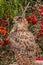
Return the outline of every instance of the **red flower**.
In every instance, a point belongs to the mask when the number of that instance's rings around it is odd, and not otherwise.
[[[4,38],[4,42],[0,42],[0,45],[6,46],[7,45],[9,40],[7,39],[9,38]]]
[[[32,18],[32,23],[35,24],[37,23],[37,19],[35,17],[33,20]]]
[[[39,10],[40,15],[43,16],[43,5],[42,5]]]
[[[1,26],[0,25],[0,29],[3,29],[5,27]]]
[[[42,15],[40,16],[43,16],[43,12],[39,13]]]
[[[4,43],[0,42],[0,46],[1,45]]]
[[[37,18],[33,15],[32,14],[31,19],[32,23],[35,24],[37,23]]]
[[[8,42],[8,38],[3,38],[5,39],[3,40]]]
[[[3,46],[6,46],[7,45],[9,40],[7,39],[9,38],[4,38],[4,41]]]
[[[31,20],[31,16],[27,16],[29,17],[25,18],[28,22],[29,21]]]
[[[6,30],[2,29],[4,30],[1,30],[1,33],[5,35],[6,34]]]
[[[40,35],[43,35],[43,31],[40,31]]]
[[[4,41],[3,46],[6,46],[8,43],[9,42],[5,42]]]
[[[0,19],[0,23],[5,24],[7,24],[7,21],[1,18]]]
[[[43,31],[43,25],[40,26],[40,31]]]
[[[42,26],[43,24],[43,19],[41,22]]]
[[[25,19],[28,21],[30,21],[31,19],[32,23],[32,24],[36,24],[37,22],[37,18],[33,15],[31,16],[29,16]]]
[[[43,5],[39,8],[43,9]]]
[[[32,11],[35,11],[37,9],[34,7],[32,7]]]
[[[41,25],[40,28],[40,30],[37,36],[38,37],[42,36],[43,34],[43,25]]]
[[[35,58],[35,60],[43,60],[43,58]]]

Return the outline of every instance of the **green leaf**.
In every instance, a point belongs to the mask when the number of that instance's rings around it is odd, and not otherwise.
[[[15,4],[16,3],[17,5],[18,1],[19,0],[13,0]]]
[[[0,6],[0,17],[4,14],[4,10],[3,6]]]
[[[29,29],[32,25],[32,23],[28,23],[28,27]]]
[[[7,0],[0,0],[0,5],[5,4],[3,3]]]

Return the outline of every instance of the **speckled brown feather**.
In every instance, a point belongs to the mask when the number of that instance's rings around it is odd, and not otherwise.
[[[18,65],[34,65],[34,61],[33,63],[35,57],[36,49],[37,44],[35,42],[34,37],[32,33],[28,31],[28,26],[27,28],[28,24],[28,23],[24,18],[16,16],[13,20],[14,25],[10,33],[9,38],[11,44],[10,45],[15,54],[16,61]]]

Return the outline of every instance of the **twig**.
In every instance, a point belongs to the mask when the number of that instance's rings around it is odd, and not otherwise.
[[[23,12],[22,17],[25,17],[25,13],[27,9],[29,6],[30,2],[28,2],[27,6],[26,6],[24,11]]]

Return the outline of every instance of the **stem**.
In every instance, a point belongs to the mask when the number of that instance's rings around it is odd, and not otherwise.
[[[24,11],[23,12],[22,17],[25,17],[25,13],[27,9],[28,7],[29,9],[29,6],[30,2],[28,2],[27,6],[26,6]]]

